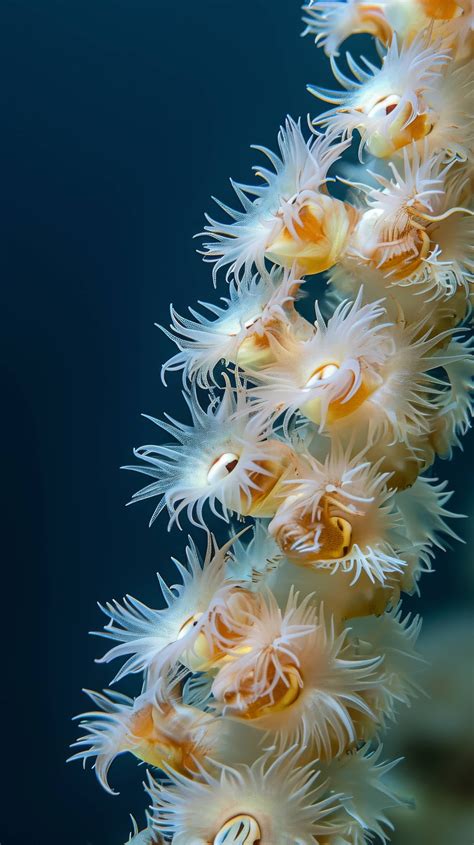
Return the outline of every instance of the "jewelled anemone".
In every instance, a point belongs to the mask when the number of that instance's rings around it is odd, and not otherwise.
[[[379,683],[376,672],[382,658],[357,659],[344,631],[337,635],[333,623],[327,623],[320,608],[319,615],[307,596],[299,605],[297,595],[290,591],[286,609],[281,611],[272,595],[268,592],[256,615],[249,615],[245,640],[246,648],[229,653],[229,661],[220,667],[211,689],[218,707],[225,717],[247,722],[262,731],[271,733],[285,743],[296,741],[303,746],[314,746],[316,757],[328,759],[344,750],[358,738],[351,713],[374,718],[361,693]]]
[[[286,422],[297,409],[323,429],[354,412],[380,383],[379,370],[393,350],[391,341],[384,331],[388,324],[381,321],[385,313],[381,301],[362,305],[362,290],[353,304],[347,301],[341,303],[326,324],[316,301],[316,332],[311,339],[299,339],[289,333],[270,340],[276,362],[248,375],[259,384],[249,391],[256,409],[270,418],[285,412]]]
[[[394,509],[394,493],[387,488],[388,474],[378,472],[378,467],[364,460],[362,455],[352,456],[340,448],[335,448],[322,464],[307,454],[306,467],[301,478],[286,485],[287,495],[269,526],[269,530],[289,559],[302,565],[351,572],[354,585],[363,573],[373,582],[377,580],[382,583],[395,573],[401,573],[405,565],[402,548],[408,545],[403,538],[401,521]]]
[[[428,303],[438,298],[450,299],[460,287],[464,295],[466,311],[469,286],[474,278],[474,248],[472,244],[474,233],[473,213],[461,204],[465,193],[466,180],[451,176],[452,161],[446,164],[442,154],[429,155],[426,141],[422,156],[415,144],[403,150],[403,169],[390,161],[391,179],[376,173],[370,173],[378,184],[377,188],[359,184],[352,186],[364,192],[367,209],[361,215],[341,265],[342,273],[349,272],[361,283],[368,266],[371,270],[376,295],[393,285],[412,287],[415,295],[414,311],[419,309],[419,297],[423,296]],[[403,309],[407,304],[407,299],[402,297],[400,303]],[[331,278],[337,284],[337,273]]]
[[[253,186],[232,183],[243,210],[235,210],[217,200],[230,219],[229,223],[219,223],[207,215],[208,224],[203,234],[208,234],[214,239],[204,244],[204,256],[207,261],[214,262],[213,274],[215,279],[220,268],[227,267],[227,278],[241,278],[243,272],[255,266],[262,275],[266,272],[265,259],[292,269],[295,265],[300,273],[317,273],[333,265],[343,250],[353,224],[354,215],[351,207],[327,194],[328,171],[347,146],[349,142],[335,142],[334,135],[316,135],[306,142],[299,124],[289,118],[278,134],[280,157],[264,147],[255,147],[268,157],[274,169],[254,168],[263,181],[261,185]]]
[[[162,596],[167,606],[163,609],[154,610],[131,596],[125,598],[122,606],[117,600],[100,609],[109,617],[108,625],[97,635],[119,642],[97,662],[107,663],[118,658],[127,657],[126,662],[114,678],[115,682],[130,673],[143,672],[151,683],[156,682],[164,668],[174,664],[179,660],[198,669],[207,666],[212,656],[212,645],[206,636],[205,622],[214,604],[219,602],[221,590],[234,584],[225,581],[226,557],[233,541],[233,538],[219,550],[212,536],[208,535],[206,554],[203,562],[191,537],[186,552],[186,567],[173,558],[183,583],[169,587],[158,573]]]
[[[337,826],[330,821],[337,808],[337,795],[328,795],[327,790],[311,767],[298,765],[297,749],[293,746],[276,758],[268,753],[259,758],[250,766],[217,765],[211,774],[202,768],[200,780],[192,780],[171,771],[169,785],[156,782],[150,778],[149,792],[153,802],[153,817],[155,829],[172,839],[173,845],[264,845],[315,845],[322,835],[330,834]]]
[[[437,45],[427,44],[423,33],[409,45],[404,44],[400,48],[395,37],[383,59],[382,67],[378,68],[363,57],[358,65],[348,53],[347,60],[355,80],[344,75],[332,58],[331,65],[335,77],[345,90],[331,91],[313,85],[309,86],[310,92],[325,102],[336,104],[334,108],[317,117],[314,124],[331,127],[331,131],[350,136],[356,128],[360,134],[359,154],[365,148],[374,156],[385,158],[392,155],[405,146],[429,136],[430,152],[445,149],[464,158],[467,154],[460,124],[465,124],[466,91],[454,94],[456,103],[440,103],[440,98],[449,96],[447,90],[439,92],[444,67],[450,59],[450,52]],[[448,109],[450,114],[458,108],[458,121],[448,126],[445,117]],[[442,142],[449,135],[450,144],[445,147]]]
[[[276,362],[248,375],[258,384],[249,390],[255,409],[272,420],[283,414],[285,430],[294,412],[298,411],[332,436],[349,439],[359,447],[372,446],[382,440],[389,445],[399,442],[416,445],[419,437],[430,433],[430,415],[445,407],[449,394],[449,380],[443,381],[434,373],[455,363],[457,353],[439,348],[451,336],[450,332],[433,334],[426,318],[411,325],[393,325],[383,320],[385,313],[380,300],[362,305],[362,289],[354,303],[342,302],[326,324],[316,303],[316,333],[310,340],[297,340],[289,334],[272,341]]]
[[[288,326],[299,336],[308,337],[314,330],[310,323],[300,316],[293,305],[302,281],[289,272],[275,270],[262,276],[246,272],[238,285],[234,279],[229,286],[229,297],[222,297],[223,307],[205,303],[199,303],[215,316],[211,319],[190,308],[194,320],[179,316],[171,306],[171,321],[170,330],[162,329],[168,337],[177,344],[179,351],[162,366],[162,374],[182,369],[184,379],[196,380],[203,389],[216,384],[215,369],[219,363],[259,367],[273,360],[268,335],[280,332]]]
[[[214,753],[219,735],[218,725],[211,716],[201,711],[178,702],[166,682],[161,679],[159,683],[134,700],[116,692],[110,692],[106,695],[86,691],[99,710],[82,714],[80,725],[86,732],[72,747],[81,749],[69,759],[81,759],[85,764],[88,759],[95,759],[94,768],[99,782],[110,794],[115,794],[108,782],[108,771],[116,756],[129,751],[140,760],[160,769],[172,769],[182,772],[192,771]]]
[[[306,7],[306,25],[329,56],[342,91],[312,91],[335,106],[314,121],[327,132],[304,137],[300,124],[288,119],[278,136],[279,154],[263,149],[271,164],[256,186],[233,184],[241,206],[237,211],[220,203],[228,222],[207,221],[203,255],[217,275],[224,267],[230,289],[219,305],[205,304],[183,317],[171,307],[171,324],[163,331],[178,347],[161,373],[181,372],[191,421],[153,420],[172,441],[136,449],[136,470],[151,479],[131,500],[158,499],[151,521],[167,509],[170,528],[185,517],[209,536],[204,561],[190,539],[185,566],[175,561],[180,581],[172,587],[159,578],[163,602],[155,609],[130,596],[104,606],[108,621],[102,634],[113,645],[99,662],[124,661],[112,683],[138,681],[137,696],[90,693],[97,709],[82,716],[82,732],[71,759],[93,760],[98,778],[108,790],[108,768],[118,755],[128,752],[156,771],[148,786],[154,809],[141,833],[134,827],[133,845],[362,845],[375,839],[385,844],[392,826],[389,811],[400,803],[389,780],[394,762],[382,762],[380,735],[420,691],[419,617],[402,612],[401,593],[419,594],[421,573],[430,571],[436,551],[457,538],[445,483],[423,474],[438,456],[449,457],[471,424],[474,357],[463,323],[474,301],[473,217],[468,207],[472,179],[469,102],[472,71],[467,59],[471,39],[467,0],[391,0],[387,3],[322,1]],[[373,156],[371,170],[356,163],[344,171],[353,196],[351,204],[328,194],[331,171],[356,131],[360,134],[359,158],[364,150]],[[355,31],[375,34],[382,67],[346,57],[353,79],[341,73],[334,59],[343,40]],[[332,283],[327,296],[315,302],[315,323],[304,320],[300,291],[307,275],[322,271]],[[206,524],[216,515],[228,524],[251,516],[254,531],[233,537],[219,549]]]
[[[150,520],[150,525],[166,506],[170,514],[169,529],[175,521],[180,528],[179,515],[185,510],[191,524],[205,528],[203,511],[205,503],[214,515],[226,520],[230,512],[263,516],[273,515],[275,509],[274,496],[276,487],[293,467],[296,459],[290,447],[280,440],[270,438],[269,425],[263,418],[251,413],[252,409],[247,403],[245,393],[239,386],[234,390],[228,381],[221,399],[212,399],[207,409],[203,410],[198,400],[195,385],[191,386],[190,393],[183,393],[192,418],[191,426],[176,421],[167,415],[168,422],[148,417],[153,422],[175,438],[176,443],[163,445],[147,445],[133,451],[146,465],[125,467],[157,479],[152,483],[133,495],[132,503],[159,496],[159,502]]]

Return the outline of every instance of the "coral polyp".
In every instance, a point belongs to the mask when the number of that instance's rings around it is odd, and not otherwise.
[[[173,558],[179,581],[171,585],[158,573],[159,595],[150,605],[130,595],[103,605],[107,621],[99,636],[113,643],[97,663],[116,665],[111,684],[137,685],[133,696],[114,690],[88,694],[96,708],[80,716],[81,733],[71,758],[92,762],[100,785],[113,794],[108,769],[124,753],[148,767],[146,790],[151,803],[142,832],[134,821],[130,842],[139,845],[355,845],[389,841],[397,807],[411,803],[398,794],[392,771],[401,760],[386,760],[381,741],[401,711],[423,692],[423,657],[418,648],[422,617],[406,609],[406,595],[416,600],[437,553],[461,539],[438,458],[450,458],[471,425],[474,360],[469,325],[474,293],[474,215],[470,204],[472,119],[469,113],[471,32],[469,10],[464,1],[396,0],[386,3],[321,1],[304,7],[305,30],[328,57],[340,90],[311,86],[309,91],[332,108],[309,117],[307,128],[289,116],[277,135],[278,153],[256,146],[271,165],[254,168],[258,184],[232,183],[240,208],[217,202],[227,219],[222,222],[206,214],[202,255],[212,266],[212,283],[228,283],[218,303],[200,301],[183,316],[171,305],[169,325],[160,327],[177,348],[162,367],[163,383],[179,374],[190,419],[147,417],[167,439],[135,449],[132,470],[148,477],[147,485],[131,496],[134,503],[152,501],[154,530],[190,529],[185,565]],[[341,58],[342,45],[356,33],[374,37],[379,60]],[[351,145],[364,163],[344,160]],[[311,295],[313,321],[301,303]]]

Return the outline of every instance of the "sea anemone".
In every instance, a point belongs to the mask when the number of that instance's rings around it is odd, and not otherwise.
[[[212,687],[217,704],[226,717],[247,721],[260,730],[273,733],[284,743],[297,741],[303,745],[314,745],[317,757],[328,758],[343,751],[358,738],[350,712],[371,719],[372,713],[360,693],[378,683],[374,674],[381,661],[377,658],[356,659],[347,641],[347,632],[336,635],[333,622],[327,623],[321,608],[318,614],[308,595],[299,605],[297,595],[291,590],[286,607],[282,612],[270,592],[265,594],[265,600],[253,617],[249,616],[245,640],[246,648],[234,656],[219,670]]]
[[[206,554],[203,562],[192,538],[186,550],[186,566],[173,559],[182,580],[181,584],[174,585],[170,588],[158,573],[162,596],[167,606],[163,609],[153,610],[131,596],[127,596],[121,605],[117,600],[101,608],[110,621],[98,635],[119,642],[97,662],[106,663],[120,657],[128,657],[113,681],[117,681],[130,673],[145,673],[151,683],[155,681],[164,667],[179,660],[196,668],[207,666],[213,650],[202,629],[213,603],[219,599],[220,591],[224,586],[226,571],[226,557],[233,538],[219,550],[212,535],[208,534]],[[227,589],[236,582],[227,582]]]
[[[162,377],[169,371],[183,370],[183,379],[196,380],[200,387],[207,388],[216,383],[214,372],[219,362],[249,365],[257,368],[273,359],[268,338],[269,333],[277,333],[288,324],[299,335],[307,336],[313,333],[313,326],[296,312],[294,304],[301,282],[289,271],[275,270],[262,276],[245,273],[239,284],[232,280],[229,286],[229,297],[222,297],[224,307],[206,303],[198,303],[214,315],[213,320],[190,308],[194,320],[180,316],[170,305],[171,321],[170,330],[162,328],[166,335],[177,344],[179,351],[162,366]]]
[[[403,168],[393,162],[389,162],[392,178],[368,171],[377,183],[377,188],[359,184],[352,186],[364,192],[367,209],[361,215],[341,264],[341,270],[334,272],[332,279],[337,281],[338,273],[352,272],[356,284],[365,280],[368,268],[377,272],[375,294],[379,295],[387,291],[392,284],[413,288],[417,309],[420,295],[429,303],[438,298],[450,299],[461,287],[467,300],[470,284],[474,278],[473,213],[463,206],[467,177],[451,176],[452,162],[446,163],[442,154],[429,155],[426,138],[422,155],[415,144],[403,149]],[[398,300],[403,311],[407,300],[397,292]]]
[[[307,470],[300,479],[287,484],[288,495],[270,524],[269,529],[287,556],[300,565],[352,573],[352,584],[356,583],[363,572],[373,583],[377,580],[383,584],[387,577],[404,569],[403,549],[404,543],[401,521],[394,511],[393,500],[394,493],[387,488],[387,475],[378,471],[377,465],[372,465],[360,454],[353,455],[336,445],[323,464],[307,455]]]
[[[393,351],[393,345],[385,330],[388,324],[381,321],[385,313],[381,301],[362,305],[362,288],[355,301],[343,301],[326,324],[316,301],[316,332],[311,339],[298,339],[289,333],[270,340],[276,361],[257,372],[250,372],[249,376],[258,383],[249,392],[256,409],[268,416],[277,416],[284,411],[286,422],[297,409],[318,425],[321,429],[330,428],[340,420],[352,414],[380,384],[380,370]]]
[[[411,44],[400,47],[395,36],[383,60],[382,67],[378,68],[362,56],[360,65],[347,53],[347,61],[355,80],[345,76],[331,57],[331,66],[335,77],[345,90],[339,92],[309,85],[309,91],[323,101],[335,104],[334,108],[323,113],[314,120],[315,125],[326,126],[343,136],[351,136],[355,128],[360,132],[359,156],[364,148],[377,157],[388,157],[406,145],[430,135],[430,152],[446,149],[454,156],[467,158],[461,126],[465,126],[466,91],[455,93],[455,103],[440,103],[440,88],[444,85],[444,96],[448,97],[447,84],[442,82],[444,67],[450,59],[450,51],[439,45],[428,44],[422,32]],[[456,105],[459,113],[456,122],[451,120],[448,134],[447,115],[456,111]],[[449,134],[449,145],[445,147],[443,142]],[[440,114],[441,104],[445,110]]]
[[[122,753],[131,752],[139,759],[155,767],[187,772],[195,770],[199,761],[205,762],[209,754],[214,754],[218,737],[218,725],[212,716],[178,701],[166,682],[161,678],[157,685],[151,688],[134,700],[114,691],[103,694],[85,691],[100,710],[82,714],[80,725],[87,733],[71,746],[82,749],[69,758],[82,760],[84,765],[89,758],[95,758],[94,767],[99,782],[110,794],[115,794],[108,782],[108,771],[115,758]]]
[[[227,267],[227,278],[240,279],[243,272],[251,272],[254,265],[263,276],[266,271],[265,259],[290,268],[296,264],[301,272],[319,272],[334,264],[344,247],[350,232],[353,220],[351,209],[342,202],[329,196],[325,188],[328,178],[328,170],[349,144],[345,141],[335,142],[333,135],[316,135],[306,142],[299,124],[288,118],[278,135],[280,157],[264,147],[255,147],[268,157],[274,169],[254,168],[263,181],[261,185],[253,186],[232,183],[243,210],[235,210],[217,201],[231,220],[227,223],[219,223],[207,215],[208,224],[203,234],[211,236],[214,240],[204,243],[204,256],[206,261],[214,262],[213,273],[214,281],[220,268]]]
[[[216,766],[213,774],[202,769],[200,780],[192,780],[170,771],[170,785],[158,783],[150,779],[149,791],[153,802],[154,824],[156,829],[171,839],[174,845],[261,845],[317,845],[320,836],[329,833],[334,829],[329,817],[337,810],[338,795],[328,797],[324,783],[318,782],[318,774],[310,771],[310,766],[300,766],[296,748],[289,748],[276,759],[268,753],[257,759],[251,766]]]
[[[151,476],[155,481],[133,495],[132,503],[159,496],[159,502],[150,519],[150,525],[166,506],[170,515],[168,531],[175,522],[180,528],[179,517],[184,510],[193,525],[205,528],[203,509],[206,504],[214,515],[228,522],[230,512],[267,516],[274,514],[273,495],[275,486],[291,469],[294,462],[292,450],[280,440],[269,440],[269,425],[262,417],[251,413],[252,409],[246,402],[246,391],[239,382],[234,390],[226,376],[226,387],[220,399],[212,398],[206,411],[201,407],[194,384],[183,394],[192,417],[192,425],[183,424],[166,415],[168,422],[147,417],[153,422],[176,439],[177,443],[161,445],[146,445],[134,450],[134,455],[142,460],[146,466],[130,466],[125,468]]]

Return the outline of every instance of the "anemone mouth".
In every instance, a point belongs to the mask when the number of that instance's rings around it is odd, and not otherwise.
[[[325,494],[321,500],[316,514],[310,509],[306,512],[301,513],[295,520],[289,522],[280,529],[277,539],[283,551],[295,562],[301,561],[302,565],[320,562],[342,560],[349,555],[354,544],[354,530],[351,519],[355,516],[361,516],[360,512],[353,506],[347,506],[342,503],[337,495]]]
[[[273,663],[266,674],[264,688],[261,680],[256,681],[255,672],[251,669],[240,679],[236,688],[227,690],[224,694],[224,703],[234,715],[246,720],[253,720],[283,712],[294,704],[300,695],[303,684],[300,673],[296,666],[288,665],[278,672]]]
[[[322,382],[327,381],[335,375],[340,370],[340,365],[334,362],[330,362],[319,367],[314,371],[305,384],[303,390],[310,390],[318,384]]]
[[[234,471],[238,464],[240,457],[239,455],[233,452],[225,452],[215,459],[210,466],[207,475],[207,482],[209,486],[224,480]]]
[[[393,94],[389,94],[379,100],[367,110],[367,116],[370,118],[378,118],[387,116],[393,112],[398,106],[401,100],[400,96]]]
[[[234,816],[224,823],[221,827],[210,845],[263,845],[261,829],[257,821],[254,817],[247,814],[239,814]]]
[[[322,530],[320,538],[321,547],[320,556],[321,560],[346,558],[353,544],[352,540],[353,530],[351,523],[346,519],[340,516],[334,516],[328,518]]]

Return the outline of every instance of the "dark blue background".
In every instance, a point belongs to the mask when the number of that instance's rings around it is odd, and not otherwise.
[[[112,782],[123,794],[114,800],[99,789],[91,772],[63,763],[77,730],[68,719],[85,708],[80,686],[104,687],[111,674],[93,663],[103,645],[86,634],[103,623],[95,603],[130,592],[154,604],[158,599],[155,569],[168,569],[169,555],[182,556],[184,535],[166,533],[164,518],[147,530],[148,505],[123,509],[138,480],[117,469],[129,460],[131,447],[153,439],[149,424],[138,416],[142,410],[158,416],[166,407],[180,417],[179,376],[166,391],[159,382],[159,365],[173,350],[152,323],[165,322],[170,299],[182,314],[189,303],[225,294],[225,283],[214,293],[208,268],[196,255],[192,235],[203,227],[203,211],[212,209],[211,193],[230,200],[229,175],[246,181],[257,155],[248,149],[253,142],[274,147],[277,128],[287,113],[303,115],[316,104],[304,89],[307,82],[330,82],[325,60],[308,39],[301,41],[299,3],[288,0],[207,0],[179,3],[174,0],[15,0],[2,0],[0,13],[1,229],[2,410],[4,479],[3,580],[2,760],[4,776],[0,830],[1,845],[36,843],[79,845],[121,845],[129,834],[128,811],[142,815],[141,770],[125,759],[112,770]],[[437,608],[461,591],[457,574],[448,581],[425,580],[424,601]]]

